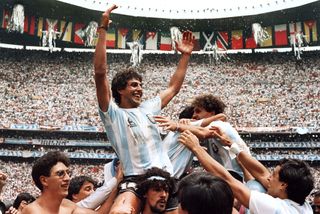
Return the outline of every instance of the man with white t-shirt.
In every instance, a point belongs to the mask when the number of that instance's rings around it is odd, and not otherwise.
[[[204,168],[209,172],[225,180],[230,186],[235,196],[245,207],[249,208],[251,213],[256,214],[313,214],[312,209],[309,203],[305,201],[306,197],[310,194],[314,186],[314,182],[310,168],[306,163],[300,160],[290,159],[282,159],[271,174],[260,162],[259,162],[242,150],[236,143],[232,142],[226,134],[218,128],[212,128],[212,135],[220,138],[222,143],[227,146],[230,146],[230,150],[234,153],[244,166],[251,169],[251,173],[263,186],[267,188],[267,193],[262,193],[255,191],[250,191],[245,185],[234,178],[231,175],[227,170],[216,161],[200,146],[198,138],[188,130],[184,131],[178,141],[188,147],[196,156]]]

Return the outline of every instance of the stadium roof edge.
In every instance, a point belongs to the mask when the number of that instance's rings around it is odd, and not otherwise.
[[[257,4],[257,1],[245,0],[238,0],[236,1],[232,0],[216,1],[200,0],[196,1],[186,0],[177,0],[173,1],[169,0],[156,1],[144,0],[137,0],[129,2],[125,0],[112,0],[104,2],[100,0],[56,0],[58,1],[93,10],[99,11],[103,11],[111,5],[115,4],[119,6],[113,13],[136,17],[162,18],[171,19],[215,19],[236,17],[262,14],[301,6],[318,1],[316,0],[285,0],[281,1],[277,0],[260,0]]]

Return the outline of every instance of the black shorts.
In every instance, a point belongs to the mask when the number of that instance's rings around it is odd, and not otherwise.
[[[143,195],[140,194],[137,185],[137,176],[127,176],[120,182],[118,187],[119,191],[119,194],[126,192],[128,192],[128,191],[133,193],[141,200],[143,200]],[[174,190],[172,194],[170,195],[166,205],[166,211],[172,211],[177,209],[179,204],[177,192],[177,181],[176,181],[174,186]]]

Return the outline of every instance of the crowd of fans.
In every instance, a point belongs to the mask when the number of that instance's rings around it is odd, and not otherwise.
[[[208,56],[200,55],[193,55],[183,87],[178,95],[164,110],[165,116],[176,117],[178,112],[196,95],[209,92],[221,97],[228,107],[226,113],[230,122],[237,127],[306,127],[313,131],[319,131],[319,120],[320,92],[317,79],[320,75],[318,52],[304,54],[302,61],[298,61],[290,54],[271,53],[248,55],[231,55],[228,60],[223,60],[213,64],[209,64]],[[98,117],[98,111],[93,76],[92,53],[67,53],[63,52],[50,54],[46,52],[17,50],[1,49],[0,66],[0,128],[10,128],[10,124],[35,124],[54,127],[61,127],[68,125],[84,124],[97,127],[102,131],[102,124]],[[138,69],[143,73],[145,98],[151,97],[165,87],[169,77],[175,70],[176,56],[160,55],[146,55]],[[109,54],[110,78],[118,71],[130,66],[128,55],[120,54]]]
[[[34,185],[32,181],[31,174],[32,163],[22,162],[23,163],[15,162],[5,162],[0,160],[0,164],[2,167],[2,171],[8,174],[8,179],[7,183],[4,188],[2,194],[3,201],[11,202],[18,194],[22,192],[26,192],[30,193],[34,196],[39,196],[40,192]],[[83,163],[79,164],[71,164],[72,177],[76,176],[85,175],[94,178],[98,183],[103,181],[103,164],[96,165],[92,164],[86,164]],[[319,166],[314,166],[312,170],[314,175],[316,185],[315,189],[320,189],[320,170]],[[197,172],[201,169],[196,169]]]

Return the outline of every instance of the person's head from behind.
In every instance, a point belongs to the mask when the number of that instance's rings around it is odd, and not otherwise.
[[[186,107],[181,111],[179,115],[179,119],[191,119],[193,115],[194,111],[194,107],[192,106],[188,106]]]
[[[76,203],[82,200],[87,197],[93,193],[97,184],[98,183],[91,178],[92,177],[84,176],[76,176],[70,180],[70,184],[69,186],[67,199],[71,200]]]
[[[320,191],[318,191],[314,193],[314,196],[312,206],[314,213],[315,214],[320,214]]]
[[[47,153],[38,159],[37,159],[32,168],[32,177],[35,184],[41,191],[42,193],[46,190],[51,190],[57,194],[67,196],[70,179],[70,172],[68,168],[70,164],[69,158],[63,153],[59,151],[52,151]]]
[[[226,106],[222,101],[221,99],[210,94],[206,94],[202,95],[195,97],[191,105],[194,107],[193,119],[198,119],[196,120],[207,118],[214,115],[221,113],[223,113]]]
[[[232,213],[234,198],[232,190],[228,184],[225,181],[206,172],[195,172],[185,177],[180,181],[178,189],[179,200],[180,204],[179,209],[179,214],[230,214]]]
[[[138,188],[139,195],[143,197],[144,205],[144,209],[148,209],[154,213],[161,213],[165,212],[166,207],[169,196],[172,194],[174,186],[174,180],[170,177],[170,173],[167,172],[155,167],[150,169],[143,175],[139,177]]]
[[[292,159],[282,159],[276,167],[273,172],[269,178],[269,184],[267,188],[267,192],[270,196],[282,198],[287,198],[301,205],[304,204],[306,198],[312,190],[314,186],[314,182],[309,165],[305,162],[300,160]]]
[[[142,98],[142,76],[134,70],[131,68],[117,73],[114,77],[112,81],[112,87],[111,85],[112,95],[118,105],[124,103],[130,107],[132,108],[137,107],[140,105]]]
[[[31,194],[24,192],[25,193],[20,193],[16,198],[13,203],[13,207],[19,211],[21,212],[25,206],[33,202],[35,199]]]

